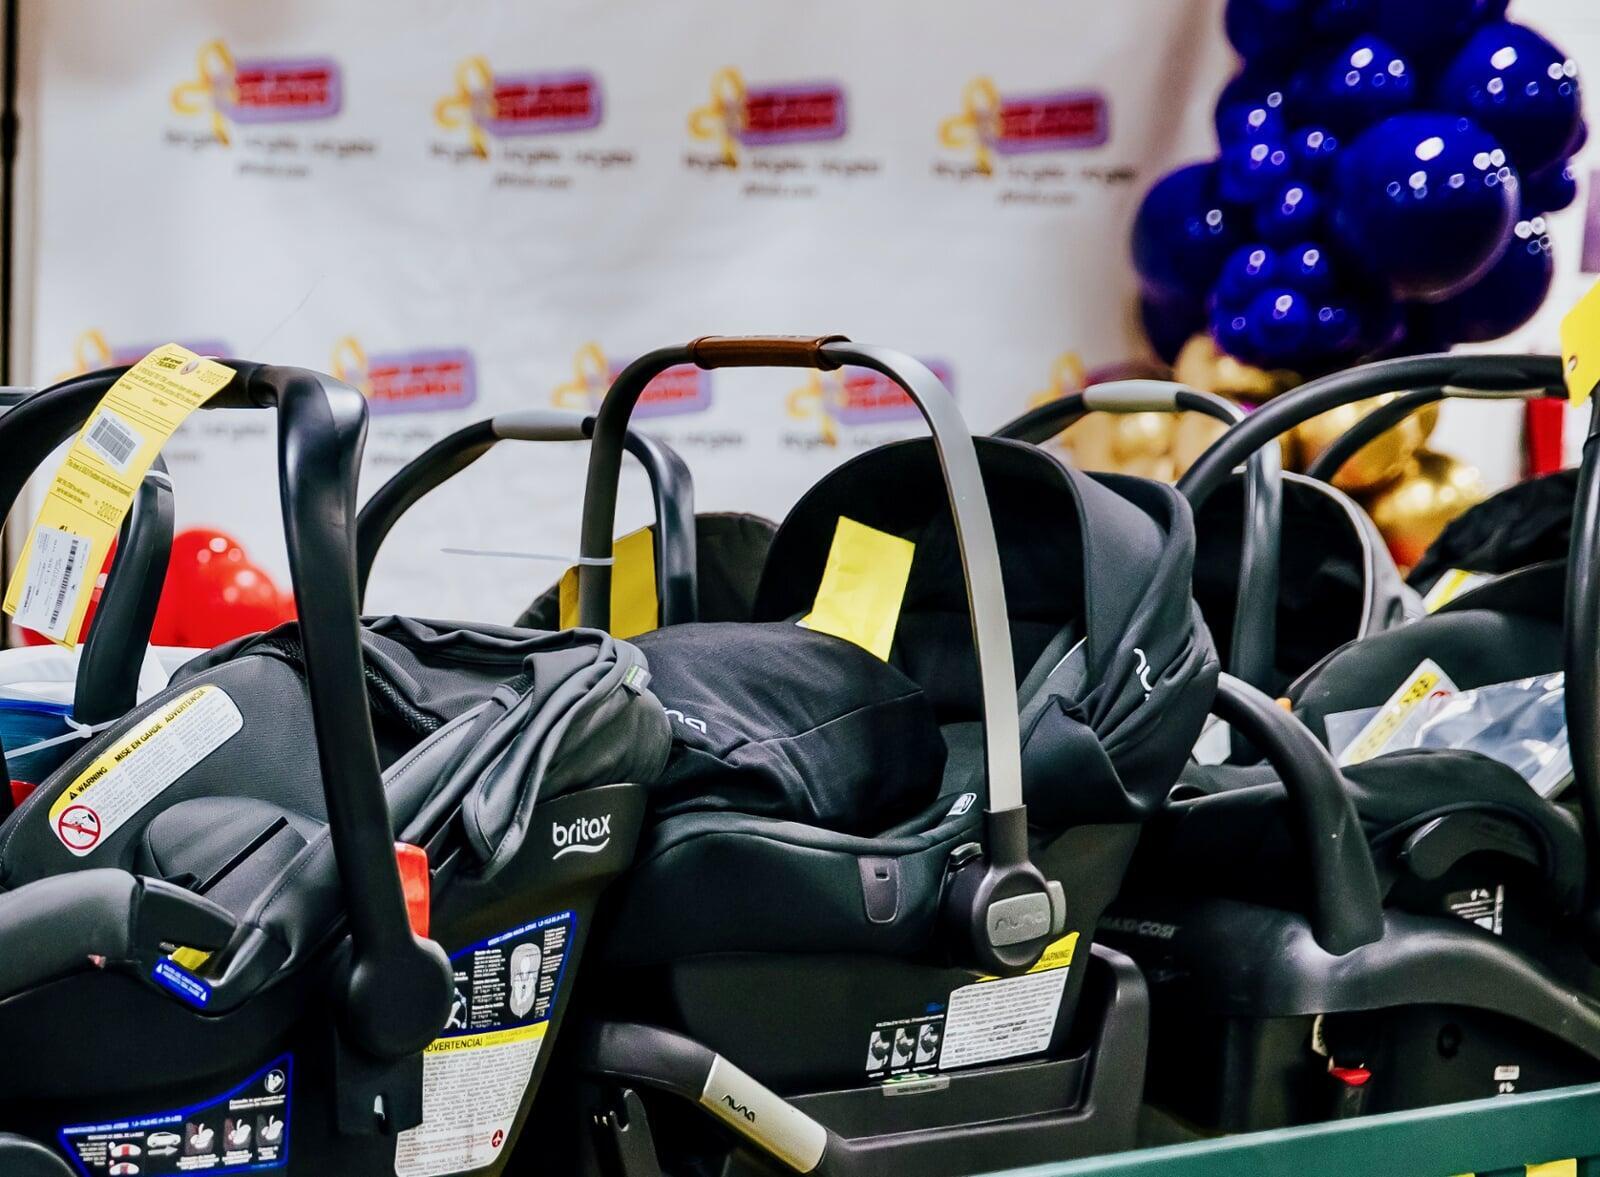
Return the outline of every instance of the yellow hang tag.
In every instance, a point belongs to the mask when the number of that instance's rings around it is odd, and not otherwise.
[[[22,552],[2,607],[17,622],[70,649],[78,644],[94,584],[139,484],[164,443],[192,411],[222,389],[234,376],[233,370],[172,343],[155,349],[121,376],[89,417],[56,474]]]
[[[1577,1161],[1573,1159],[1564,1159],[1537,1164],[1525,1165],[1526,1177],[1577,1177],[1578,1173]]]
[[[914,543],[840,516],[812,611],[798,622],[802,626],[849,640],[887,662],[907,585],[915,548]]]
[[[1570,403],[1575,407],[1584,404],[1600,382],[1600,283],[1596,283],[1562,319],[1559,331],[1565,378]]]
[[[647,526],[626,535],[614,542],[611,587],[611,633],[616,637],[626,639],[656,629],[660,623],[653,532]],[[578,625],[578,569],[570,567],[562,576],[559,586],[560,623],[564,630]]]

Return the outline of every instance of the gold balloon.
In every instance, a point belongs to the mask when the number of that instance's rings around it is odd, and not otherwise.
[[[1171,481],[1177,475],[1171,453],[1175,421],[1174,414],[1156,412],[1129,414],[1091,413],[1065,430],[1059,440],[1074,465],[1082,469],[1123,473]]]
[[[1333,478],[1334,484],[1345,491],[1355,493],[1370,491],[1394,481],[1406,470],[1408,461],[1423,445],[1432,424],[1417,412],[1369,443],[1345,463]],[[1304,422],[1293,431],[1297,462],[1302,468],[1309,465],[1347,431],[1374,409],[1393,399],[1393,393],[1341,406]]]
[[[1451,457],[1421,449],[1407,462],[1399,479],[1369,500],[1368,509],[1400,566],[1412,567],[1449,522],[1486,497],[1487,491],[1477,469]]]
[[[1227,431],[1228,427],[1223,421],[1198,413],[1186,413],[1180,416],[1174,430],[1172,448],[1172,455],[1177,473],[1181,474],[1189,468],[1207,448]]]
[[[1173,379],[1194,388],[1252,402],[1265,401],[1300,382],[1294,372],[1270,371],[1246,364],[1222,351],[1210,334],[1202,332],[1191,337],[1182,348],[1174,364]]]
[[[1120,464],[1119,469],[1126,469],[1126,464],[1139,459],[1152,459],[1167,455],[1172,447],[1177,418],[1175,414],[1159,412],[1138,412],[1113,415],[1112,455]]]

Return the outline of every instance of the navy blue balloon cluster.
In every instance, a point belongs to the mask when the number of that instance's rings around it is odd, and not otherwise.
[[[1559,49],[1531,29],[1505,19],[1506,0],[1229,0],[1225,28],[1244,65],[1220,95],[1214,113],[1220,156],[1170,172],[1148,192],[1133,227],[1133,258],[1142,283],[1142,316],[1152,342],[1169,362],[1190,335],[1206,328],[1225,351],[1250,364],[1311,374],[1371,356],[1441,350],[1457,342],[1496,339],[1531,318],[1549,289],[1553,266],[1543,215],[1567,207],[1577,195],[1569,160],[1586,138],[1576,67]]]

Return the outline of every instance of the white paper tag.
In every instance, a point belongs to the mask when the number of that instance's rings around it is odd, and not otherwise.
[[[41,527],[34,532],[33,552],[14,619],[17,624],[56,640],[64,639],[81,588],[92,545],[91,538],[60,529]]]

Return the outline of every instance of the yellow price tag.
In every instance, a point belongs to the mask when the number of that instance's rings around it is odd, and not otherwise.
[[[152,351],[119,378],[89,417],[56,474],[24,547],[4,601],[3,610],[21,624],[68,648],[78,645],[94,583],[143,477],[164,443],[192,411],[226,386],[235,372],[172,343]]]
[[[889,657],[915,550],[915,543],[840,516],[811,612],[799,621],[799,625],[851,641],[886,661]]]
[[[1570,403],[1575,406],[1584,405],[1600,382],[1600,283],[1596,283],[1562,319],[1559,332],[1565,379]]]
[[[660,622],[653,533],[647,526],[618,539],[614,544],[611,586],[611,634],[624,640],[656,629]],[[578,570],[570,567],[563,575],[559,585],[560,625],[564,630],[578,625]]]
[[[1526,1177],[1578,1177],[1578,1167],[1575,1159],[1564,1159],[1538,1164],[1525,1165]]]

